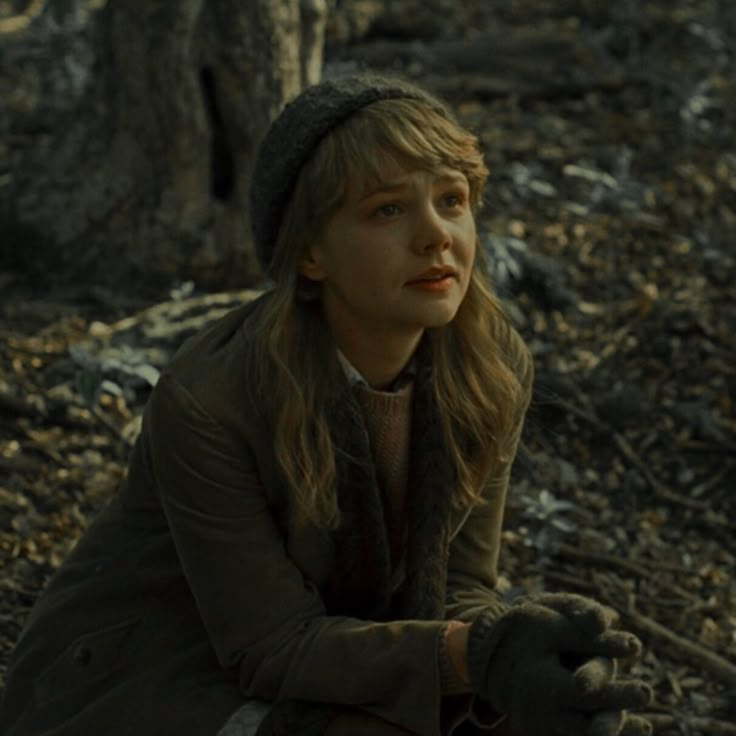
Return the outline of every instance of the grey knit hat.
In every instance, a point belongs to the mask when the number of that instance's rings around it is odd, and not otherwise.
[[[256,254],[264,271],[269,273],[275,244],[283,212],[292,194],[299,172],[321,140],[333,129],[361,109],[379,100],[403,98],[419,100],[428,104],[449,120],[455,119],[445,105],[427,92],[402,79],[364,73],[327,80],[307,88],[288,104],[272,124],[260,146],[251,182],[250,198],[252,230]]]

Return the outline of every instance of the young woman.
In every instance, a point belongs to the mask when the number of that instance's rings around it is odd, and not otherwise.
[[[362,75],[321,83],[298,96],[276,120],[261,147],[252,185],[253,242],[273,288],[184,344],[151,395],[125,483],[51,581],[32,613],[16,648],[0,715],[0,731],[7,736],[116,734],[216,736],[502,733],[524,736],[646,734],[647,723],[624,712],[646,702],[649,690],[641,683],[616,680],[614,659],[637,653],[635,637],[612,628],[609,611],[580,596],[548,595],[507,604],[494,592],[506,487],[531,390],[532,364],[527,350],[490,293],[481,268],[473,213],[487,173],[476,141],[437,99],[404,81]]]

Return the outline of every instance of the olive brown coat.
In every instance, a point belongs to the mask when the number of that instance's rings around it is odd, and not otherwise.
[[[453,479],[429,385],[429,366],[420,358],[414,393],[408,494],[411,511],[404,582],[394,590],[383,515],[365,427],[347,383],[336,387],[332,419],[338,459],[338,495],[344,524],[336,533],[292,524],[287,495],[273,454],[273,413],[244,379],[245,356],[252,347],[247,324],[258,308],[260,299],[227,315],[183,345],[153,391],[145,410],[142,432],[132,452],[127,479],[50,582],[31,613],[12,658],[4,700],[0,708],[0,732],[7,736],[181,736],[212,736],[246,698],[355,706],[423,736],[440,735],[439,635],[445,618],[470,619],[483,608],[504,608],[494,591],[509,464],[497,467],[485,486],[484,502],[470,510],[455,509],[450,502]],[[522,381],[517,430],[510,443],[515,448],[529,394],[531,367],[526,349],[513,329],[499,331],[499,350]]]

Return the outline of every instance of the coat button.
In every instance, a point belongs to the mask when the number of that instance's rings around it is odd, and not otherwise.
[[[75,663],[81,666],[87,666],[91,660],[92,656],[92,650],[87,644],[81,644],[74,649],[73,658]]]

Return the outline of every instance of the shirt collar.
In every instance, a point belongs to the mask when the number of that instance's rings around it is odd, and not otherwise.
[[[337,356],[346,377],[351,388],[358,385],[370,388],[369,384],[363,376],[358,370],[338,348],[337,350]],[[416,373],[416,355],[412,357],[396,378],[385,390],[387,392],[393,392],[397,391],[414,380]]]

